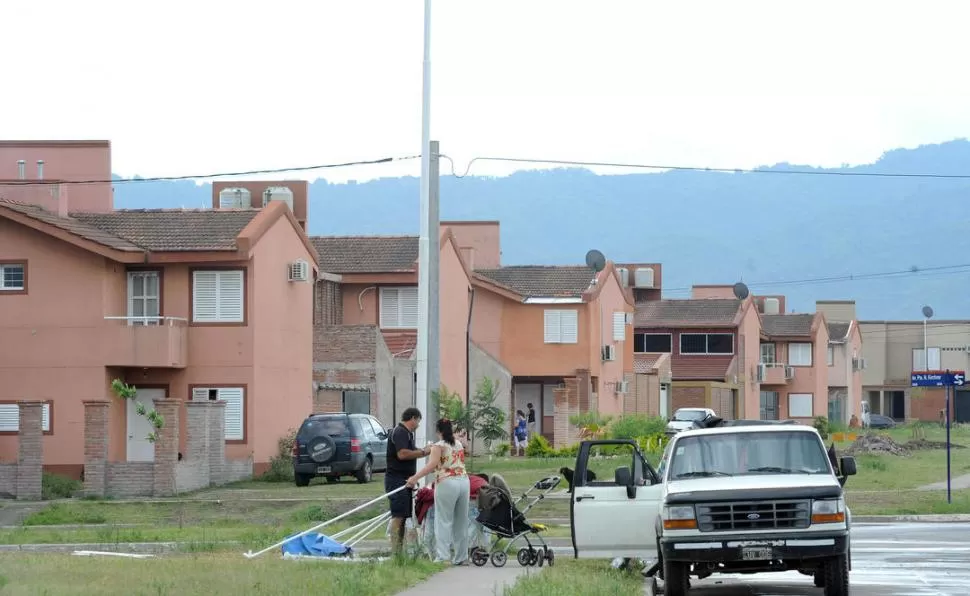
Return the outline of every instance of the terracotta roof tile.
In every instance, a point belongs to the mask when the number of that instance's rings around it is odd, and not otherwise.
[[[635,326],[641,327],[715,326],[732,325],[742,305],[742,301],[735,299],[685,299],[683,300],[660,300],[643,302],[636,304]]]
[[[175,252],[180,251],[206,251],[237,250],[236,239],[241,232],[260,211],[256,209],[215,210],[211,209],[188,210],[174,209],[142,209],[138,210],[121,210],[105,213],[71,213],[72,218],[126,240],[149,251]]]
[[[417,340],[417,334],[416,330],[382,330],[382,335],[387,346],[393,357],[401,359],[409,359],[416,348]]]
[[[809,337],[812,333],[812,326],[815,314],[780,314],[778,315],[762,315],[762,325],[765,333],[771,336],[802,337]]]
[[[658,361],[662,358],[663,354],[655,353],[650,354],[636,354],[634,357],[634,372],[640,374],[644,374],[652,372],[656,367]]]
[[[138,252],[142,250],[134,244],[78,219],[70,217],[61,217],[38,206],[0,199],[0,205],[21,214],[46,224],[51,225],[82,238],[116,250]]]
[[[418,257],[418,237],[414,236],[313,236],[310,240],[317,252],[321,270],[334,274],[351,273],[384,273],[406,271],[415,271]]]
[[[586,266],[508,266],[497,269],[479,269],[476,273],[525,296],[562,297],[577,297],[582,295],[589,287],[595,276],[594,272]]]
[[[827,323],[829,338],[832,340],[841,340],[845,339],[849,331],[850,323],[842,322]]]

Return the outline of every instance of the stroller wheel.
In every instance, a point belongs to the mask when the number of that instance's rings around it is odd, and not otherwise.
[[[547,563],[550,567],[554,565],[554,558],[555,560],[554,551],[550,548],[545,548],[545,556]]]
[[[542,567],[546,558],[545,551],[548,549],[542,549],[538,551],[536,558],[537,559],[535,564],[540,568]]]
[[[506,564],[507,560],[507,554],[503,551],[496,551],[492,553],[491,558],[492,565],[496,567],[502,567]]]
[[[470,558],[475,566],[481,567],[485,565],[489,560],[489,556],[488,552],[480,547],[476,547],[472,549]]]
[[[528,566],[532,565],[534,561],[534,557],[531,549],[523,547],[517,553],[517,559],[518,563],[522,566]]]

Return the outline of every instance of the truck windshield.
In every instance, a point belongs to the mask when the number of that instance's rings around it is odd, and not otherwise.
[[[703,420],[706,416],[706,412],[703,410],[677,410],[674,414],[672,420],[679,421],[696,421]]]
[[[676,441],[669,462],[671,480],[703,477],[778,474],[833,474],[823,445],[814,433],[794,432],[751,432],[720,434],[711,434],[683,437]]]

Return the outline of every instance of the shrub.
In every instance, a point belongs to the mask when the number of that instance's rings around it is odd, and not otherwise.
[[[550,457],[553,452],[553,450],[545,437],[535,433],[528,441],[525,452],[528,457]]]
[[[651,435],[638,437],[636,439],[637,444],[643,454],[657,455],[662,454],[670,438],[665,432],[661,431]]]
[[[269,463],[269,468],[257,479],[266,482],[292,482],[294,479],[294,471],[292,461],[292,451],[296,438],[296,429],[290,429],[285,435],[278,440],[278,454],[272,457]]]
[[[501,443],[496,445],[494,451],[495,455],[501,457],[505,457],[510,453],[511,447],[509,443]]]
[[[560,458],[574,458],[578,456],[579,448],[579,444],[572,444],[552,451],[549,457]]]
[[[609,429],[610,438],[617,439],[635,439],[639,437],[652,436],[659,433],[663,433],[666,427],[666,422],[663,418],[638,415],[626,415],[618,418],[612,423]]]
[[[823,440],[828,438],[830,433],[830,426],[827,417],[823,416],[816,416],[813,423],[814,428],[818,431],[821,436]]]
[[[612,419],[608,416],[602,416],[597,412],[591,411],[580,414],[570,416],[569,422],[580,429],[580,438],[584,440],[602,438],[606,433],[609,425]]]
[[[82,487],[82,483],[80,481],[63,476],[45,473],[42,476],[42,499],[47,500],[72,498]]]

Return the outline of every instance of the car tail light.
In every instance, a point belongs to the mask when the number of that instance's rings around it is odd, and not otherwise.
[[[299,446],[295,441],[294,444],[292,448],[292,455],[294,456],[298,456],[299,454]]]
[[[361,448],[359,439],[353,438],[355,439],[351,439],[350,443],[351,447],[351,452],[353,453],[360,452]]]

